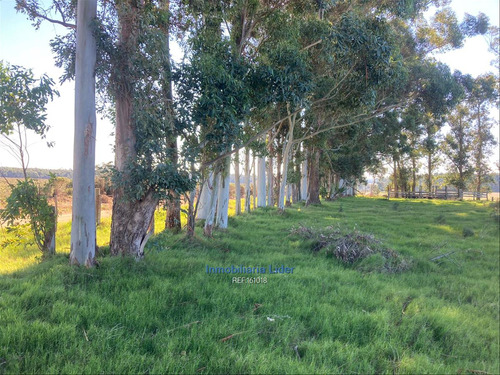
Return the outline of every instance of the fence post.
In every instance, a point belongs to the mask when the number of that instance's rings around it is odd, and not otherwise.
[[[387,189],[387,194],[388,192],[387,197],[388,201],[390,198],[390,184],[388,184]]]
[[[447,194],[448,190],[447,185],[445,185],[445,200],[449,199],[448,198],[448,192]]]
[[[96,225],[99,225],[101,222],[101,199],[100,190],[99,188],[95,188],[95,209]]]
[[[463,200],[463,189],[458,189],[458,198],[459,200]]]

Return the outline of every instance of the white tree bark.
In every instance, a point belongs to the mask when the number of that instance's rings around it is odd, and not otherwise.
[[[70,264],[90,266],[94,264],[96,244],[95,195],[95,148],[96,126],[95,93],[96,42],[93,35],[91,23],[96,16],[97,0],[79,0],[77,6],[77,23],[75,81],[75,125],[74,140],[72,218]]]
[[[306,159],[302,162],[301,171],[301,183],[300,188],[301,200],[307,200],[308,188],[308,179],[307,162],[307,158],[304,158]]]
[[[249,148],[246,148],[245,151],[245,204],[244,211],[246,212],[250,212],[250,194],[251,190],[250,183],[250,152]]]
[[[265,207],[266,205],[266,167],[265,158],[263,157],[258,157],[258,170],[257,193],[257,203],[258,207]]]
[[[344,188],[345,188],[345,183],[344,179],[340,178],[339,181],[339,191]],[[346,192],[345,191],[340,195],[345,196],[346,194]]]
[[[252,153],[252,167],[253,177],[252,181],[253,183],[253,204],[254,210],[256,206],[257,208],[257,185],[256,170],[256,166],[255,155],[256,154]]]
[[[239,162],[239,149],[235,154],[234,166],[235,174],[235,207],[236,215],[240,215],[241,213],[241,188],[240,183]]]
[[[210,202],[207,216],[206,217],[204,228],[204,232],[205,236],[212,237],[212,231],[214,226],[216,209],[217,209],[217,203],[218,193],[220,184],[221,172],[216,172],[218,173],[214,173],[213,182],[213,188],[210,195]]]
[[[274,180],[273,169],[273,158],[269,156],[268,161],[267,182],[267,206],[274,206],[273,191]]]
[[[282,170],[282,179],[280,185],[279,198],[278,203],[278,207],[281,211],[285,209],[285,188],[287,184],[287,178],[289,159],[291,154],[293,142],[293,135],[296,115],[290,115],[290,111],[288,109],[288,114],[289,128],[287,136],[285,141],[283,145]]]
[[[212,192],[214,183],[214,175],[213,171],[211,171],[206,181],[204,182],[203,187],[198,205],[197,214],[197,219],[206,219],[208,215],[210,209],[211,197]]]
[[[221,174],[220,181],[220,185],[218,197],[217,212],[216,226],[223,229],[227,228],[228,224],[228,214],[229,198],[230,176],[230,163],[231,159],[229,155],[224,162],[224,168]]]

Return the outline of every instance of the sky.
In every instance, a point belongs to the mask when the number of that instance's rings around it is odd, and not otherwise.
[[[0,0],[0,59],[12,65],[18,65],[32,69],[36,78],[46,73],[58,83],[57,88],[61,95],[47,106],[47,124],[51,125],[45,141],[31,133],[28,138],[28,148],[30,156],[29,167],[53,169],[71,169],[73,164],[74,88],[74,81],[59,85],[58,81],[63,71],[54,65],[54,59],[49,43],[56,35],[67,33],[64,27],[44,22],[37,31],[23,13],[16,13],[14,0]],[[494,57],[488,50],[488,44],[485,36],[477,36],[467,40],[462,49],[434,55],[435,58],[449,65],[451,69],[475,76],[488,72],[495,72],[490,62]],[[490,24],[499,26],[499,0],[453,0],[450,5],[460,21],[465,13],[475,15],[479,12],[485,13],[490,19]],[[96,164],[114,161],[113,148],[113,127],[108,119],[100,119],[98,114],[96,142]],[[0,167],[20,167],[19,163],[0,145]],[[490,164],[499,160],[499,146],[497,145]],[[47,141],[54,141],[55,147],[47,148]],[[493,131],[498,141],[498,125]],[[496,110],[492,115],[498,121],[498,114]]]

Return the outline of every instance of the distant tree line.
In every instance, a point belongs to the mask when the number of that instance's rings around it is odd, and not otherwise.
[[[50,179],[52,173],[59,177],[65,177],[71,179],[73,175],[72,170],[68,169],[48,169],[32,168],[28,168],[27,173],[28,177],[35,179]],[[0,176],[8,178],[23,178],[24,176],[22,168],[0,167]]]

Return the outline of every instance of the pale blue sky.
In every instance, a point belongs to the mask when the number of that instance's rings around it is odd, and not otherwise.
[[[54,66],[54,60],[50,49],[49,42],[54,36],[65,32],[63,27],[43,22],[39,30],[35,30],[23,14],[15,12],[15,0],[0,0],[0,59],[12,64],[32,68],[36,76],[46,73],[57,81],[62,71]],[[49,168],[72,168],[72,158],[74,115],[74,83],[70,82],[58,87],[61,96],[48,105],[48,118],[47,123],[52,125],[46,140],[55,141],[55,147],[48,149],[45,142],[34,136],[29,137],[30,167]],[[448,64],[452,70],[457,69],[474,76],[495,70],[489,63],[493,58],[492,54],[488,52],[488,46],[485,37],[477,36],[466,41],[462,49],[436,55],[436,58]],[[479,12],[485,13],[490,19],[491,24],[498,25],[499,19],[499,0],[453,0],[451,5],[460,20],[466,12],[475,15]],[[113,129],[109,121],[98,118],[96,144],[96,164],[113,161],[112,145],[114,141],[110,135]],[[0,166],[18,166],[15,160],[0,146]],[[493,160],[498,160],[498,145]],[[494,116],[498,119],[498,114],[495,110]],[[495,131],[498,140],[498,126]]]

